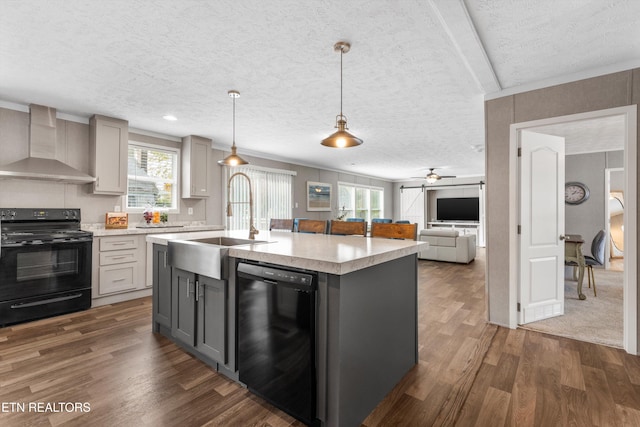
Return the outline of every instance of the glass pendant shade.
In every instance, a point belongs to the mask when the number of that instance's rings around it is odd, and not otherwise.
[[[432,173],[426,176],[426,182],[431,184],[436,182],[440,177],[436,174],[434,173]]]

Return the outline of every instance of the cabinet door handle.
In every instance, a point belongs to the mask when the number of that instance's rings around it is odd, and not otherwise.
[[[187,280],[186,289],[186,296],[188,299],[190,292],[190,280],[189,278],[185,279]]]
[[[115,279],[112,281],[113,283],[117,282],[121,282],[125,280],[125,278],[118,278],[120,279]]]
[[[128,258],[128,256],[114,256],[111,258],[115,260],[117,259],[121,259]]]
[[[166,251],[162,254],[164,254],[164,267],[166,270],[167,266],[167,253]]]
[[[195,296],[196,302],[199,301],[200,287],[199,281],[197,280],[196,279],[195,286],[196,284],[195,292]]]

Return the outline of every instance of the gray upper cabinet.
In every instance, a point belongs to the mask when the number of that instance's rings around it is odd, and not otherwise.
[[[209,158],[211,144],[211,140],[196,136],[190,135],[182,139],[182,151],[181,155],[182,173],[182,198],[202,198],[210,196],[211,186],[209,180],[211,166]]]
[[[127,168],[128,146],[128,121],[95,115],[90,120],[90,173],[97,178],[93,185],[93,194],[118,195],[127,194]]]

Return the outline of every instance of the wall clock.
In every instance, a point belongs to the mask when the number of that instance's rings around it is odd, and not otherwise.
[[[576,205],[580,204],[588,200],[590,193],[588,188],[585,184],[578,182],[567,182],[565,185],[565,201],[567,204]]]

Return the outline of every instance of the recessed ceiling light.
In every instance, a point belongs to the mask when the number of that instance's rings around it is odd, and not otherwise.
[[[172,115],[164,115],[163,118],[164,119],[168,121],[177,121],[177,117],[176,117]]]

